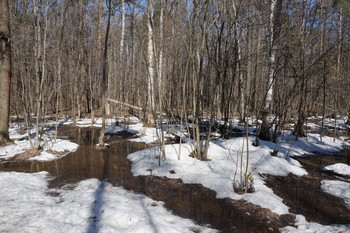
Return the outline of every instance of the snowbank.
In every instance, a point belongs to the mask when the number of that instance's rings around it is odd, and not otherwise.
[[[288,213],[288,207],[282,203],[282,199],[274,194],[271,189],[268,188],[259,173],[266,173],[276,175],[288,175],[289,172],[299,176],[307,174],[298,162],[290,158],[286,159],[281,156],[273,157],[270,154],[270,149],[262,147],[254,147],[249,143],[250,152],[249,161],[249,169],[254,172],[255,193],[239,195],[233,191],[233,182],[239,180],[240,176],[240,161],[242,150],[243,142],[242,138],[229,139],[229,140],[214,142],[210,144],[208,161],[202,161],[189,157],[192,150],[190,143],[181,145],[181,155],[179,155],[179,144],[165,146],[167,158],[162,162],[162,166],[158,166],[158,160],[156,157],[160,154],[159,147],[150,148],[145,150],[136,152],[127,157],[133,162],[132,171],[134,175],[150,175],[149,169],[151,169],[153,175],[164,176],[171,178],[180,178],[186,183],[198,183],[217,192],[217,198],[223,198],[228,197],[234,199],[244,199],[252,203],[271,210],[278,214],[283,214]],[[246,152],[243,156],[243,164],[246,164]],[[175,174],[171,174],[170,171],[175,171]]]
[[[39,155],[29,159],[33,160],[46,161],[57,159],[77,150],[79,145],[68,140],[58,139],[54,139],[55,137],[52,130],[46,128],[46,132],[42,135],[40,143],[42,150]],[[29,139],[28,133],[24,134],[20,133],[20,129],[15,127],[11,127],[9,131],[10,138],[14,141],[14,144],[8,145],[0,148],[0,158],[7,160],[12,158],[17,155],[25,152],[31,149],[31,143]],[[34,143],[35,131],[34,129],[28,131],[32,138],[32,143]]]
[[[331,171],[333,172],[341,175],[345,175],[350,176],[350,166],[346,164],[340,163],[335,163],[337,164],[330,165],[323,168],[324,171]]]
[[[350,225],[330,225],[326,226],[313,222],[308,222],[303,215],[296,215],[296,224],[295,222],[296,227],[288,226],[281,229],[280,230],[281,233],[341,233],[339,232],[345,233],[349,233],[350,231]]]
[[[101,127],[102,125],[102,118],[100,117],[92,119],[90,118],[85,118],[77,119],[75,123],[76,123],[76,126],[81,127]],[[135,124],[140,122],[140,119],[136,117],[115,117],[113,118],[106,118],[106,125],[115,125],[116,121],[117,121],[120,123]],[[73,120],[69,118],[70,119],[64,119],[60,120],[58,124],[61,125],[69,125],[73,124]],[[55,122],[51,122],[54,124],[55,124]]]
[[[348,209],[349,208],[350,210],[350,183],[341,181],[333,180],[324,180],[322,181],[321,182],[321,187],[323,191],[324,191],[340,198],[343,199]]]
[[[164,206],[163,202],[155,201],[143,195],[133,193],[121,188],[112,186],[110,183],[93,179],[85,180],[78,183],[76,187],[68,186],[58,189],[48,189],[48,179],[50,178],[47,172],[42,172],[33,174],[10,172],[0,172],[0,232],[39,232],[48,233],[63,232],[67,233],[84,232],[177,232],[216,232],[216,230],[197,225],[191,221],[171,214]]]
[[[131,141],[138,142],[142,142],[148,144],[155,142],[159,140],[157,134],[157,130],[154,128],[150,128],[144,127],[142,123],[137,123],[139,124],[130,125],[129,129],[127,130],[130,132],[135,133],[138,138],[132,139],[129,140]]]
[[[266,186],[263,178],[261,174],[265,174],[281,176],[286,176],[290,173],[298,176],[302,176],[307,174],[306,170],[295,160],[290,156],[297,156],[305,154],[318,153],[330,153],[341,150],[344,142],[338,138],[334,143],[333,138],[323,137],[322,143],[319,139],[318,135],[310,134],[307,140],[300,138],[296,142],[294,136],[285,135],[279,139],[279,143],[261,141],[259,148],[251,145],[255,138],[250,136],[248,145],[249,149],[249,154],[248,171],[253,173],[255,192],[241,195],[234,192],[233,187],[233,183],[239,182],[244,171],[247,161],[246,143],[243,138],[234,138],[226,140],[211,141],[209,148],[208,157],[209,161],[200,161],[189,156],[193,149],[192,142],[181,144],[166,145],[165,149],[166,153],[166,160],[162,161],[161,166],[158,166],[158,160],[160,153],[159,147],[155,147],[136,152],[127,157],[133,163],[132,167],[132,171],[135,176],[140,175],[150,175],[150,168],[152,171],[152,175],[161,176],[165,176],[169,178],[181,179],[186,183],[197,183],[216,191],[218,199],[228,197],[234,199],[243,199],[254,204],[270,210],[280,215],[289,213],[289,208],[283,203],[281,198],[274,194],[272,190]],[[277,156],[271,156],[270,152],[274,150],[278,150]],[[243,172],[240,171],[242,166]]]

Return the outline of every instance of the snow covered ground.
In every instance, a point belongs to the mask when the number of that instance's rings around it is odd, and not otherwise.
[[[350,210],[350,183],[342,181],[334,180],[323,180],[321,183],[321,187],[323,191],[324,191],[340,198],[344,200],[345,203],[349,210]]]
[[[334,141],[332,137],[324,137],[321,142],[318,134],[309,134],[307,140],[299,137],[296,141],[294,136],[284,135],[279,138],[278,143],[264,141],[257,147],[252,146],[252,142],[256,139],[253,137],[249,137],[248,147],[249,147],[248,171],[253,173],[255,192],[241,195],[235,193],[232,187],[234,183],[238,184],[244,175],[247,159],[246,143],[243,138],[235,138],[224,140],[211,141],[208,156],[209,161],[200,161],[189,156],[193,150],[193,146],[190,141],[181,145],[178,144],[166,145],[166,160],[163,160],[161,166],[158,166],[158,158],[160,154],[159,146],[136,152],[128,156],[128,159],[132,161],[132,171],[134,175],[149,175],[151,169],[152,175],[161,176],[165,176],[169,178],[180,178],[186,183],[197,183],[216,191],[218,199],[227,197],[238,200],[242,199],[259,206],[270,209],[273,212],[280,215],[289,213],[289,207],[284,204],[282,199],[273,193],[273,191],[265,185],[263,174],[285,176],[291,173],[298,176],[307,175],[307,171],[291,156],[301,156],[304,154],[323,153],[330,154],[341,150],[343,145],[350,145],[342,138],[338,138]],[[284,232],[328,232],[330,228],[336,232],[337,229],[347,229],[344,232],[350,231],[350,226],[323,226],[319,224],[308,222],[299,217],[297,228],[289,228]],[[274,150],[278,151],[277,156],[273,156],[269,153]],[[306,229],[310,231],[302,231]]]
[[[115,228],[119,232],[146,232],[142,229],[152,232],[184,232],[195,229],[206,232],[214,232],[212,230],[198,226],[188,220],[181,219],[164,210],[163,203],[153,201],[145,196],[134,194],[122,189],[94,179],[82,181],[73,189],[68,187],[55,190],[47,188],[48,174],[44,173],[33,174],[0,172],[0,206],[5,206],[0,209],[0,232],[15,232],[16,227],[20,226],[27,232],[57,232],[57,226],[65,226],[59,228],[59,232],[93,232],[97,228],[102,232],[110,232]],[[336,138],[324,137],[321,142],[318,134],[309,134],[306,139],[284,134],[280,136],[277,143],[262,141],[258,147],[251,146],[255,137],[249,137],[247,154],[247,145],[243,138],[235,138],[210,142],[208,157],[209,161],[202,161],[189,157],[193,149],[193,142],[188,138],[186,143],[166,145],[166,160],[162,160],[162,164],[158,167],[159,146],[136,152],[127,156],[133,162],[132,171],[134,175],[150,175],[150,168],[153,175],[181,179],[186,183],[197,183],[216,191],[218,198],[230,197],[237,200],[242,199],[268,209],[277,214],[289,214],[289,207],[284,204],[282,199],[274,194],[272,190],[265,185],[263,174],[286,176],[290,173],[299,176],[307,175],[306,170],[292,157],[315,153],[333,153],[341,150],[343,145],[350,145],[341,137]],[[115,133],[119,131],[126,130],[139,136],[129,140],[149,143],[153,143],[158,140],[156,129],[144,127],[137,118],[130,118],[131,125],[115,125],[115,119],[108,119],[106,133]],[[42,144],[43,150],[40,155],[31,159],[44,160],[50,160],[55,159],[77,149],[78,145],[63,139],[52,140],[53,136],[48,132],[43,138]],[[280,230],[284,232],[350,232],[350,225],[344,226],[323,226],[317,223],[307,222],[303,216],[296,215],[297,222],[296,227],[287,227]],[[29,149],[30,144],[26,135],[18,134],[18,129],[11,128],[10,137],[15,140],[16,144],[0,147],[0,158],[8,159]],[[233,185],[244,179],[245,168],[248,162],[248,171],[253,174],[255,192],[239,195],[233,191]],[[323,190],[344,199],[347,204],[350,188],[344,190],[344,184],[322,181]],[[102,120],[95,118],[93,126],[90,119],[82,119],[77,121],[77,126],[84,127],[92,126],[100,128]],[[348,172],[348,167],[341,165],[335,165],[325,168],[337,172]],[[72,120],[60,120],[59,125],[70,125]],[[271,155],[270,151],[278,151],[276,156]],[[20,205],[24,208],[13,208]]]
[[[327,171],[331,171],[338,174],[343,175],[350,176],[350,166],[346,164],[341,163],[338,163],[324,167],[324,169],[323,170]]]
[[[81,127],[101,127],[102,123],[102,118],[101,118],[97,117],[99,118],[94,118],[93,120],[89,118],[85,118],[77,119],[75,123],[76,123],[76,126]],[[120,117],[115,117],[113,118],[107,118],[106,120],[106,124],[109,125],[115,125],[116,120],[122,124],[133,124],[140,123],[140,119],[136,117],[126,117],[128,118]],[[61,119],[59,122],[60,125],[71,125],[74,123],[72,119]],[[56,122],[51,122],[54,123]]]
[[[68,140],[60,139],[55,139],[54,130],[51,128],[56,125],[56,121],[50,121],[45,124],[49,127],[45,129],[41,139],[40,145],[42,149],[38,156],[30,158],[30,160],[47,161],[58,159],[72,152],[76,151],[79,145]],[[138,137],[130,140],[132,141],[148,143],[152,143],[158,141],[157,132],[155,128],[145,128],[138,118],[134,117],[130,117],[128,118],[120,118],[119,121],[122,122],[119,126],[115,124],[116,118],[106,119],[107,126],[105,132],[107,134],[113,134],[125,130],[136,135]],[[15,143],[4,147],[0,147],[0,159],[8,160],[19,154],[23,153],[31,149],[31,141],[33,144],[36,133],[34,128],[30,129],[29,132],[20,130],[20,125],[12,124],[9,133],[10,137]],[[81,127],[101,127],[102,123],[102,118],[95,118],[92,125],[92,119],[78,119],[76,122],[76,126]],[[60,125],[72,125],[73,123],[72,119],[60,119],[57,124]],[[29,140],[28,133],[30,134],[31,140]],[[167,137],[174,137],[171,135],[167,135]]]
[[[29,159],[33,160],[44,161],[54,160],[62,157],[72,152],[76,151],[79,145],[68,140],[59,139],[55,138],[54,131],[50,129],[46,129],[42,136],[40,140],[40,146],[42,149],[38,155]],[[8,145],[4,147],[0,147],[0,158],[7,160],[12,158],[17,155],[26,152],[32,148],[31,143],[34,143],[35,133],[35,129],[30,129],[29,134],[32,140],[30,140],[27,132],[20,133],[20,129],[16,125],[12,125],[9,130],[9,137],[13,140],[14,144]]]
[[[0,172],[0,232],[36,232],[49,233],[62,232],[69,233],[86,232],[90,233],[97,232],[138,232],[142,233],[147,232],[176,232],[180,233],[185,232],[216,232],[216,230],[197,225],[191,221],[174,215],[165,208],[163,202],[155,201],[143,195],[132,193],[122,188],[113,186],[107,182],[94,179],[90,179],[82,181],[75,186],[70,185],[59,189],[48,189],[48,182],[51,176],[46,172],[42,172],[33,174],[10,172]]]
[[[349,233],[350,231],[350,225],[330,225],[326,226],[313,222],[308,222],[303,215],[296,215],[296,227],[288,226],[281,229],[280,230],[281,233]]]
[[[133,153],[127,157],[133,162],[132,171],[134,175],[149,175],[149,169],[152,169],[152,175],[165,176],[171,178],[180,178],[186,183],[198,183],[217,192],[217,197],[222,198],[229,197],[235,199],[243,199],[260,206],[269,209],[278,214],[284,214],[288,213],[288,207],[282,203],[282,199],[275,195],[265,184],[261,174],[268,174],[272,175],[285,176],[290,173],[300,176],[306,175],[307,173],[296,160],[290,157],[306,153],[319,152],[334,152],[340,150],[343,142],[339,140],[334,143],[332,138],[325,137],[322,143],[317,141],[317,135],[311,135],[308,141],[301,139],[297,141],[282,141],[276,144],[271,142],[261,141],[261,145],[257,147],[252,146],[253,137],[249,137],[249,153],[248,172],[253,172],[254,176],[254,184],[256,192],[248,194],[240,195],[234,192],[232,188],[234,182],[239,182],[240,178],[241,160],[242,162],[242,167],[245,168],[247,159],[246,146],[243,138],[235,138],[210,142],[208,157],[209,161],[200,161],[189,156],[193,149],[190,143],[180,145],[178,144],[166,145],[166,160],[162,161],[162,165],[158,166],[159,147],[155,147]],[[279,150],[277,156],[271,156],[270,152],[274,150]],[[170,173],[171,170],[175,171],[175,175]]]

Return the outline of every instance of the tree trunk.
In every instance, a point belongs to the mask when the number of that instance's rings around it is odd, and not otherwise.
[[[147,110],[147,122],[150,123],[154,123],[154,120],[153,113],[155,113],[155,105],[154,78],[154,72],[155,66],[154,57],[153,26],[153,8],[154,2],[153,0],[149,0],[148,2],[147,11],[148,21],[147,19],[148,35],[148,51],[147,49],[148,55],[148,98],[146,112]]]
[[[45,82],[46,78],[46,41],[48,25],[46,11],[47,5],[43,5],[34,6],[38,8],[34,13],[36,17],[35,28],[36,37],[35,44],[35,51],[36,57],[35,66],[35,70],[37,90],[37,94],[36,125],[36,135],[35,139],[34,148],[35,149],[39,150],[41,147],[40,143],[41,125],[42,124],[41,119],[44,113],[43,109],[44,105],[43,103],[45,98],[44,87]],[[40,19],[43,15],[44,19],[43,24],[43,32],[41,32],[41,28]]]
[[[0,141],[9,139],[9,125],[10,103],[10,84],[12,67],[11,58],[11,42],[9,14],[9,10],[8,1],[2,0],[0,2],[0,91],[1,95],[0,102]]]
[[[237,61],[236,62],[237,67],[236,69],[238,73],[239,77],[239,90],[240,90],[239,94],[240,108],[239,106],[240,117],[240,121],[244,123],[245,117],[245,97],[244,84],[244,80],[242,68],[242,56],[240,38],[239,40],[240,34],[239,36],[238,12],[237,5],[240,6],[234,1],[233,0],[234,20],[234,30],[235,46],[237,47],[236,52]]]
[[[102,125],[99,138],[99,146],[103,147],[105,145],[104,140],[104,133],[106,125],[106,99],[108,80],[107,62],[108,48],[108,42],[110,26],[111,17],[112,9],[112,5],[111,0],[106,1],[106,2],[108,10],[108,15],[106,31],[105,40],[104,50],[103,59],[103,74],[101,86],[102,86],[102,102],[101,100],[102,106]]]
[[[282,0],[271,0],[270,24],[270,52],[269,65],[268,70],[269,70],[268,74],[267,91],[264,108],[262,112],[262,123],[259,138],[263,140],[271,140],[270,129],[269,116],[272,110],[273,85],[275,74],[276,66],[276,62],[277,46],[276,42],[278,39],[281,26],[281,22]]]
[[[163,90],[163,43],[164,45],[163,37],[164,39],[163,30],[163,29],[164,7],[163,2],[161,2],[160,10],[159,27],[160,32],[159,35],[159,39],[160,43],[159,47],[158,78],[158,102],[159,108],[158,110],[160,114],[160,131],[161,135],[159,136],[160,140],[160,148],[162,156],[163,159],[167,158],[166,157],[165,146],[165,140],[163,128],[163,116],[162,112]],[[160,158],[161,156],[159,156],[159,167],[160,165]]]
[[[303,3],[303,13],[301,26],[300,31],[300,44],[302,49],[300,50],[299,67],[299,71],[301,74],[300,99],[299,103],[298,112],[298,119],[293,134],[298,137],[305,137],[306,135],[304,129],[304,124],[307,118],[306,105],[307,99],[306,101],[307,95],[307,79],[305,76],[305,44],[306,16],[306,1],[304,0]]]

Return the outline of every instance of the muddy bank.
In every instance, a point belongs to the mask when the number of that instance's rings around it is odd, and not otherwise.
[[[216,199],[216,193],[198,184],[184,184],[181,180],[175,179],[170,179],[163,177],[148,176],[139,178],[146,182],[144,187],[139,190],[148,196],[154,199],[164,201],[167,207],[172,210],[177,214],[182,217],[190,218],[201,224],[208,224],[224,232],[279,232],[279,228],[289,225],[293,225],[294,221],[294,217],[290,215],[286,215],[280,216],[273,213],[267,209],[262,208],[242,200],[238,201],[227,198],[223,199]]]
[[[33,172],[46,171],[50,172],[55,178],[50,182],[50,187],[60,187],[67,184],[72,188],[78,182],[85,179],[93,178],[104,179],[115,185],[120,186],[132,191],[143,193],[153,199],[165,202],[165,206],[181,217],[189,218],[200,224],[209,225],[224,232],[278,232],[280,228],[294,223],[294,219],[291,215],[279,216],[266,209],[253,205],[245,201],[236,201],[229,199],[216,199],[216,193],[200,185],[192,184],[185,184],[180,180],[169,179],[164,177],[146,176],[134,177],[131,173],[131,162],[126,158],[128,154],[146,148],[146,144],[131,142],[124,138],[130,136],[124,133],[114,136],[107,136],[108,141],[112,146],[104,150],[96,149],[99,130],[92,128],[84,128],[62,127],[59,132],[60,137],[67,138],[79,144],[80,146],[77,151],[66,156],[58,160],[49,162],[27,161],[8,162],[0,164],[0,170],[5,171]]]
[[[291,208],[289,212],[304,215],[308,221],[313,221],[324,225],[333,224],[350,224],[350,210],[345,205],[344,201],[330,194],[323,192],[320,186],[322,180],[334,180],[338,179],[343,180],[347,178],[333,173],[323,171],[323,167],[336,163],[341,163],[350,164],[350,151],[348,147],[343,151],[333,155],[314,155],[299,157],[295,158],[306,168],[309,174],[307,176],[299,177],[290,174],[288,177],[279,177],[269,176],[266,180],[267,185],[272,188],[277,195],[284,199],[285,204]]]

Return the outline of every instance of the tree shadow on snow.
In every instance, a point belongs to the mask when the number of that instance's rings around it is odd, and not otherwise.
[[[146,222],[148,222],[150,226],[151,227],[153,228],[153,232],[155,233],[159,233],[160,232],[157,228],[157,226],[154,221],[153,217],[150,212],[148,208],[147,209],[147,204],[145,200],[145,197],[141,197],[140,199],[140,203],[142,207],[144,210],[145,215],[146,219]],[[153,205],[153,204],[156,205],[158,204],[154,203],[150,205],[154,206]]]
[[[102,214],[103,214],[103,206],[105,203],[104,198],[104,194],[106,190],[106,184],[105,180],[100,180],[100,184],[98,188],[95,192],[94,195],[94,200],[91,204],[90,209],[90,216],[88,219],[88,227],[86,232],[89,233],[98,233],[101,227],[100,223]]]

